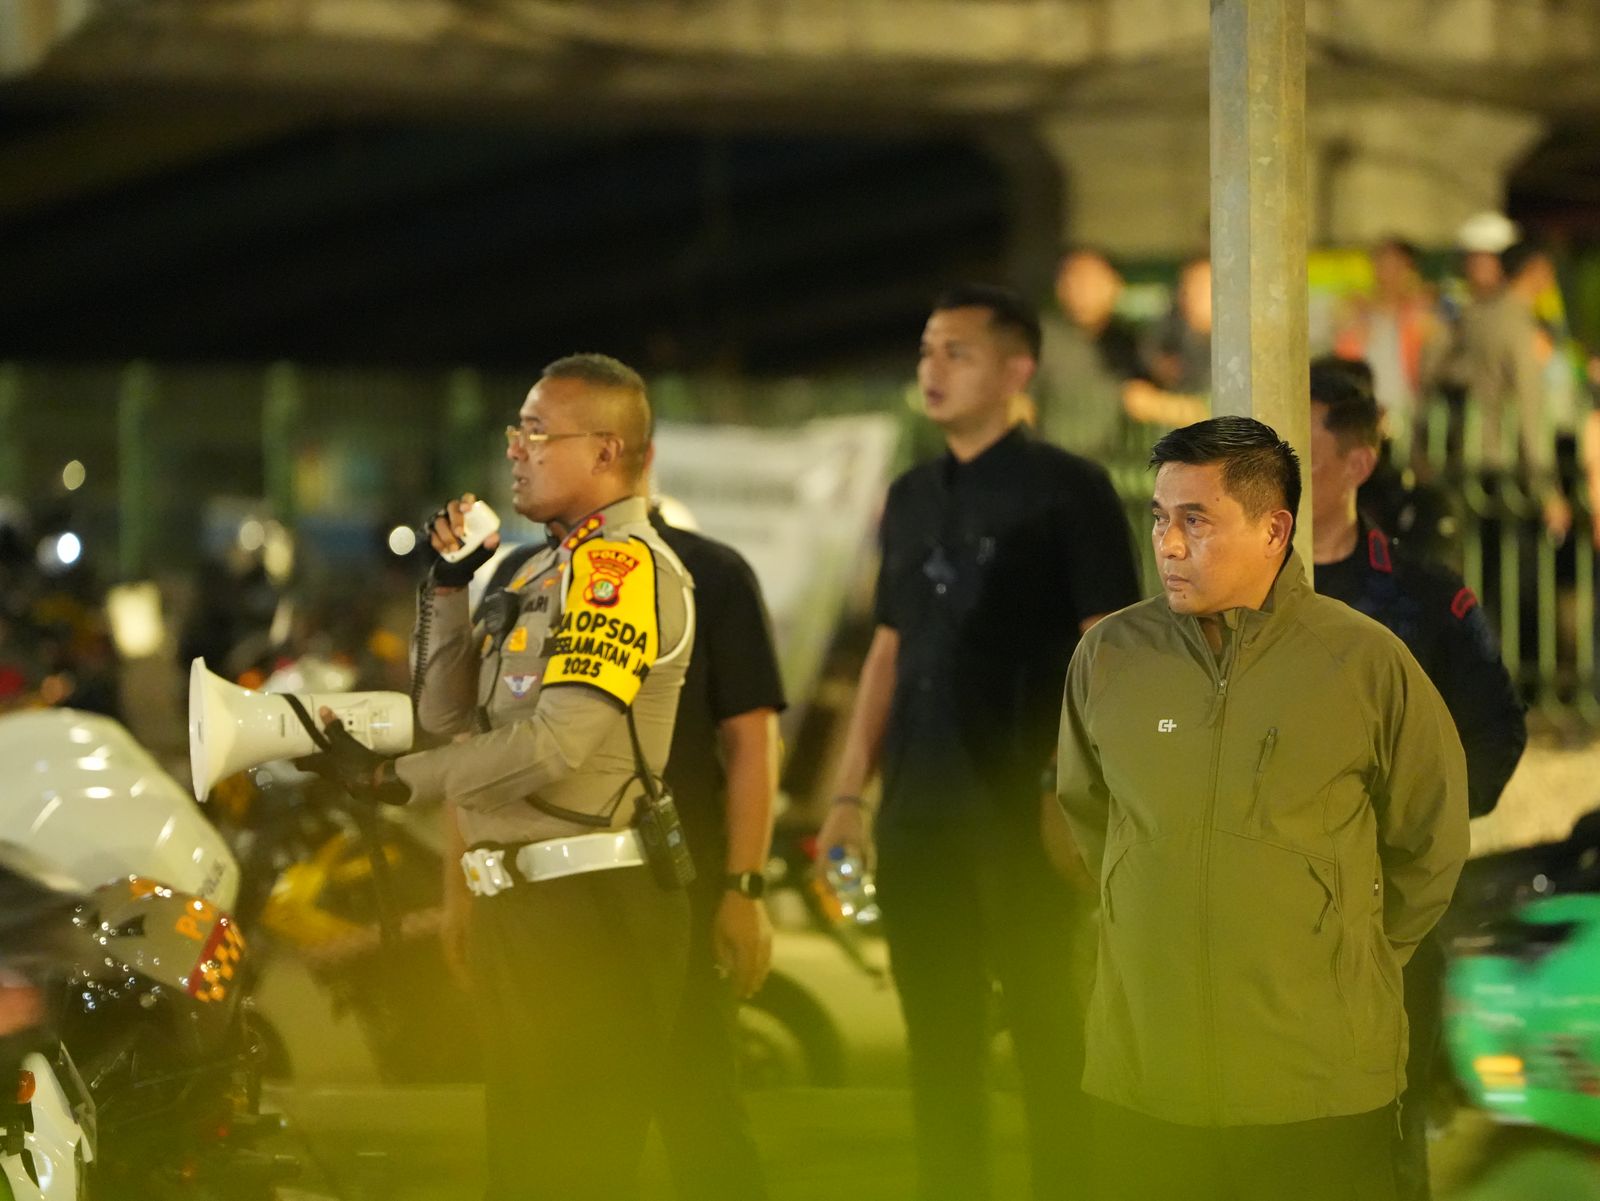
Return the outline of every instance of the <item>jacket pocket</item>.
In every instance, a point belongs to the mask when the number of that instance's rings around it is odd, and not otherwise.
[[[1106,922],[1115,923],[1115,907],[1113,885],[1117,871],[1132,848],[1131,846],[1125,846],[1116,852],[1104,874],[1101,890],[1102,911]]]
[[[1088,1037],[1085,1083],[1104,1096],[1142,1096],[1190,1108],[1204,1105],[1207,1094],[1206,1037],[1199,906],[1195,904],[1201,844],[1198,828],[1131,842],[1109,852],[1102,875],[1102,904],[1097,969],[1086,1025]]]
[[[1246,829],[1258,829],[1261,800],[1266,776],[1278,739],[1278,727],[1271,727],[1266,733],[1262,741],[1254,774],[1250,807],[1246,815]]]
[[[1209,916],[1207,939],[1212,951],[1210,989],[1213,1000],[1224,1095],[1244,1103],[1285,1104],[1322,1086],[1336,1066],[1349,1063],[1353,1047],[1349,988],[1344,967],[1346,931],[1333,859],[1286,845],[1218,832],[1215,838],[1207,894]]]
[[[1398,1076],[1402,1073],[1406,1046],[1402,973],[1387,945],[1379,926],[1369,932],[1355,1004],[1355,1040],[1359,1061],[1373,1071],[1393,1067]]]

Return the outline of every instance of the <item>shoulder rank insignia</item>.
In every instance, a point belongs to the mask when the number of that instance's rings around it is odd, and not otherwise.
[[[1389,539],[1381,530],[1373,529],[1368,532],[1368,557],[1371,568],[1381,573],[1392,574],[1393,570]]]
[[[604,524],[604,517],[599,514],[592,514],[571,531],[562,544],[562,549],[571,552],[584,542],[598,533]]]

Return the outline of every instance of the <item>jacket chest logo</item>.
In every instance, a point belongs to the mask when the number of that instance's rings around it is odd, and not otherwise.
[[[1160,733],[1170,733],[1175,731],[1177,727],[1177,723],[1174,719],[1164,718],[1157,721],[1157,731]]]

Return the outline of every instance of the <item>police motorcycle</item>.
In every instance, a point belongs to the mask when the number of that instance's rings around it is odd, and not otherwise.
[[[273,1024],[281,976],[309,977],[335,1023],[351,1019],[377,1077],[388,1084],[457,1083],[478,1055],[469,1000],[447,971],[438,938],[442,914],[442,826],[438,807],[375,810],[287,758],[251,759],[295,750],[243,737],[232,752],[233,760],[214,768],[197,758],[196,780],[209,781],[208,807],[241,866],[238,914],[253,936],[254,974],[262,981],[261,1004],[253,1016],[265,1046],[267,1078],[293,1078],[311,1046]],[[408,704],[400,693],[351,693],[359,674],[348,662],[307,654],[283,661],[253,689],[240,688],[193,666],[191,696],[202,716],[209,705],[214,728],[254,705],[283,706],[285,695],[317,699],[361,694]],[[291,713],[275,712],[297,728]]]
[[[1446,987],[1445,1034],[1456,1074],[1470,1100],[1502,1123],[1540,1127],[1592,1143],[1600,1143],[1600,810],[1583,817],[1564,841],[1485,857],[1467,864],[1445,932],[1450,956]]]
[[[305,1042],[273,1027],[274,972],[292,958],[326,998],[333,1021],[352,1018],[377,1078],[395,1085],[458,1083],[475,1079],[480,1056],[469,999],[447,970],[437,937],[442,909],[442,828],[438,810],[369,809],[282,757],[251,765],[245,759],[289,752],[271,744],[246,751],[244,738],[228,763],[212,768],[198,760],[196,779],[214,779],[208,804],[242,867],[238,915],[252,934],[256,970],[263,974],[262,1006],[253,1016],[265,1047],[267,1077],[294,1078]],[[897,1012],[873,915],[841,914],[837,898],[815,870],[811,825],[780,820],[767,870],[769,907],[775,927],[775,962],[764,988],[738,1011],[740,1073],[747,1087],[824,1086],[899,1076]],[[268,697],[343,694],[359,683],[353,667],[305,654],[282,663],[261,684],[255,702],[228,682],[194,667],[192,695],[218,726],[233,708],[278,704]],[[856,1014],[877,1014],[869,1028],[889,1034],[858,1037]]]
[[[0,1055],[0,1071],[15,1067],[16,1093],[0,1097],[0,1196],[33,1201],[165,1198],[266,1200],[295,1165],[255,1149],[256,1139],[281,1125],[260,1115],[257,1066],[240,985],[246,958],[244,939],[228,914],[239,880],[234,860],[192,801],[120,725],[106,718],[66,709],[15,712],[0,719],[0,875],[5,895],[22,897],[0,924],[0,965],[38,990],[44,1018],[39,1039]]]

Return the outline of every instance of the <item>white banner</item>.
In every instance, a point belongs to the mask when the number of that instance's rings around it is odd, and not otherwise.
[[[700,532],[735,547],[750,563],[762,587],[774,625],[784,682],[796,719],[810,698],[854,584],[876,563],[877,526],[899,437],[897,422],[886,414],[821,419],[794,429],[772,430],[735,426],[663,425],[656,430],[658,493],[688,508]]]

